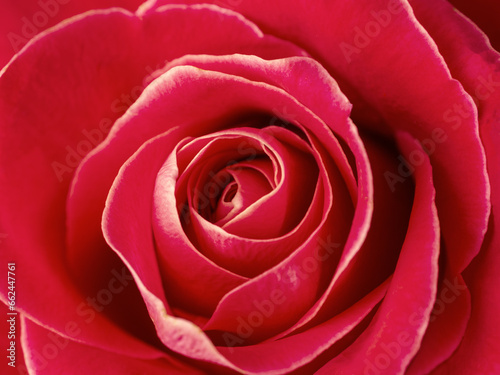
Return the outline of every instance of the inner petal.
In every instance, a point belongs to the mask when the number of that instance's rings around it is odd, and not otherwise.
[[[273,188],[269,183],[268,179],[257,170],[246,167],[230,167],[227,172],[231,175],[232,182],[227,185],[222,193],[221,198],[218,203],[211,221],[221,227],[241,212],[245,210],[260,198],[272,192]]]
[[[280,237],[294,228],[301,220],[307,211],[314,193],[315,184],[304,183],[307,181],[318,181],[318,168],[307,143],[294,133],[282,128],[264,130],[244,127],[240,129],[216,133],[193,140],[178,149],[179,178],[177,183],[176,194],[177,201],[184,209],[190,207],[207,221],[213,223],[230,233],[247,238],[271,238]],[[183,221],[186,233],[192,233],[191,220],[187,219]],[[190,236],[194,244],[198,244],[196,238]],[[262,221],[266,217],[273,220]]]

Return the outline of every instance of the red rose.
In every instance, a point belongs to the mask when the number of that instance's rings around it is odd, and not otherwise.
[[[76,16],[34,37],[0,72],[1,247],[7,281],[1,285],[1,299],[7,306],[7,366],[21,373],[218,374],[498,374],[498,299],[489,286],[498,281],[499,243],[495,217],[499,215],[499,124],[500,74],[499,56],[479,29],[445,1],[305,2],[223,0],[212,4],[147,1],[134,13],[123,9],[95,10]],[[476,13],[479,24],[488,20]]]

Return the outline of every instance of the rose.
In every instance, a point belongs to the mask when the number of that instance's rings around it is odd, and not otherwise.
[[[2,230],[6,233],[4,263],[15,261],[27,367],[34,372],[72,372],[75,361],[86,364],[81,371],[167,373],[236,371],[246,373],[278,372],[358,373],[495,372],[495,350],[488,335],[495,332],[497,301],[484,291],[495,279],[497,234],[492,220],[485,236],[491,198],[493,219],[497,208],[498,155],[494,146],[498,136],[496,51],[490,50],[477,29],[441,1],[430,10],[427,2],[412,2],[413,12],[405,3],[387,2],[353,5],[342,2],[323,6],[313,14],[275,2],[271,5],[233,2],[224,5],[233,11],[209,6],[182,7],[145,4],[137,17],[117,11],[91,13],[36,39],[5,68],[0,79],[2,126]],[[247,216],[246,226],[225,226],[247,240],[230,238],[220,229],[233,200],[244,208],[267,195],[267,201]],[[236,10],[265,30],[286,40],[263,35]],[[191,37],[177,40],[188,24]],[[8,286],[3,286],[3,302],[8,302]],[[283,234],[297,227],[288,240]],[[339,15],[344,24],[328,18]],[[338,79],[346,98],[332,79]],[[104,137],[117,117],[109,137]]]

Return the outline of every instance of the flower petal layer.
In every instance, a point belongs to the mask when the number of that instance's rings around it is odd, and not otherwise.
[[[414,202],[408,230],[398,263],[386,296],[371,323],[355,343],[321,369],[317,374],[329,374],[334,371],[339,374],[354,374],[387,372],[393,374],[403,374],[411,360],[417,352],[428,325],[431,311],[436,297],[438,270],[438,261],[440,245],[440,232],[439,221],[435,204],[435,192],[432,180],[432,170],[428,158],[416,171],[414,176],[416,187]],[[415,150],[425,156],[424,152],[411,136],[405,133],[398,133],[398,142],[405,157]],[[421,311],[421,315],[417,315],[414,311]]]

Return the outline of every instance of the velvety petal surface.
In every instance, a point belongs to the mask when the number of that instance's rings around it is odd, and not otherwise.
[[[336,273],[326,291],[318,300],[313,308],[293,328],[302,330],[310,328],[347,308],[372,290],[374,286],[381,283],[394,272],[396,264],[407,230],[413,198],[413,182],[410,178],[400,185],[393,191],[386,178],[386,174],[396,174],[400,168],[399,161],[400,153],[392,143],[369,134],[361,134],[361,139],[367,152],[370,162],[374,188],[373,211],[373,218],[365,240],[356,254],[350,259],[346,257],[341,261]],[[290,334],[289,330],[283,334]]]
[[[443,275],[438,285],[435,303],[431,313],[428,326],[422,341],[421,348],[413,359],[407,371],[407,375],[420,374],[428,374],[439,364],[446,360],[456,351],[462,340],[470,318],[471,312],[471,298],[469,290],[461,275],[451,275],[449,267],[443,271]],[[422,319],[423,310],[419,309],[410,316],[410,321],[418,321]]]
[[[159,264],[166,296],[173,305],[184,308],[190,311],[206,316],[214,309],[220,299],[229,291],[245,282],[247,278],[235,274],[221,267],[199,252],[185,234],[180,219],[175,198],[175,187],[177,173],[175,153],[171,153],[164,164],[152,172],[155,179],[152,186],[152,191],[141,191],[140,194],[152,199],[149,205],[145,206],[149,226],[145,227],[147,234],[152,232],[157,247],[150,250],[151,256],[156,254]],[[167,135],[166,141],[171,142],[176,139]],[[143,163],[150,163],[149,158],[143,158]],[[200,282],[204,284],[204,288],[199,288]],[[160,150],[167,149],[160,144]],[[122,215],[121,211],[117,211],[117,215]],[[122,225],[126,228],[126,220]],[[114,227],[114,221],[109,222]],[[134,241],[140,240],[140,236]]]
[[[250,373],[268,373],[285,374],[297,369],[312,362],[329,348],[333,346],[344,348],[349,344],[342,342],[355,327],[374,310],[387,291],[391,279],[389,279],[364,298],[342,313],[311,329],[279,340],[270,340],[256,345],[240,347],[231,347],[244,341],[245,336],[226,334],[225,339],[225,347],[218,347],[219,351],[232,361]]]

